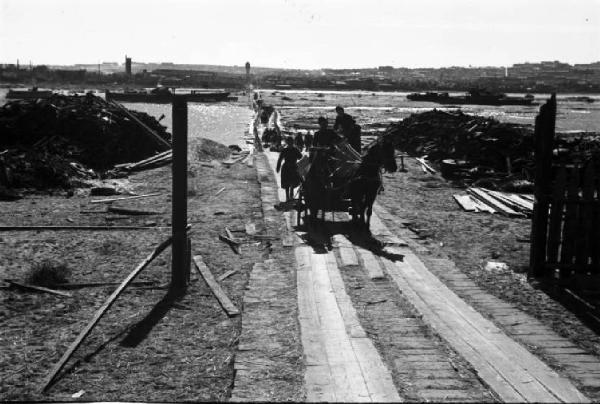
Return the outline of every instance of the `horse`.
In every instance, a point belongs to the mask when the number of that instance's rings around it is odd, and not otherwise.
[[[397,166],[394,154],[394,148],[392,142],[384,138],[381,138],[369,145],[363,154],[360,166],[350,181],[348,190],[351,198],[351,209],[352,221],[366,227],[366,231],[370,231],[370,219],[372,215],[372,208],[378,193],[382,186],[381,170],[382,166],[387,172],[393,172],[397,171]]]

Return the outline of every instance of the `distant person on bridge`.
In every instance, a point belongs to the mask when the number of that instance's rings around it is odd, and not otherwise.
[[[301,179],[298,170],[297,161],[302,158],[302,154],[294,145],[294,141],[293,137],[289,136],[285,138],[286,147],[281,152],[277,164],[276,170],[278,173],[281,169],[281,188],[285,189],[286,195],[286,202],[293,200],[293,189],[300,185]]]
[[[344,110],[341,106],[337,106],[335,110],[337,114],[333,129],[342,135],[355,150],[359,153],[361,152],[360,131],[360,126],[358,126],[352,116],[344,112]]]

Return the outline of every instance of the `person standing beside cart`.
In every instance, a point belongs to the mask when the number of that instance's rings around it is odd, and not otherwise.
[[[301,179],[298,170],[297,161],[302,158],[302,154],[294,145],[294,139],[290,136],[285,138],[286,147],[281,152],[278,160],[276,170],[279,174],[281,170],[281,188],[285,189],[286,195],[286,202],[293,200],[293,192],[296,187],[300,185]]]

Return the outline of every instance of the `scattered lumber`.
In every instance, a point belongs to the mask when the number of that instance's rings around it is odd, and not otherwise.
[[[525,216],[521,213],[515,211],[508,206],[504,203],[496,199],[491,196],[481,188],[476,188],[468,188],[467,192],[484,203],[493,207],[493,208],[506,215],[514,217],[520,217]]]
[[[219,235],[219,239],[224,242],[227,243],[236,254],[240,254],[240,247],[239,243],[233,240],[228,237],[221,235]]]
[[[56,284],[52,286],[62,289],[76,289],[92,287],[99,287],[112,286],[119,285],[119,282],[90,282],[86,283],[68,283]],[[153,281],[139,281],[137,282],[132,282],[128,285],[133,286],[150,286],[156,283]]]
[[[222,164],[228,166],[230,166],[246,158],[246,153],[242,154],[224,161],[222,161]]]
[[[478,211],[477,206],[476,206],[471,199],[469,195],[452,195],[455,200],[463,210],[470,212],[476,212]]]
[[[137,162],[124,164],[120,164],[115,166],[115,168],[124,170],[129,171],[135,171],[157,166],[168,163],[172,162],[172,150],[168,150],[154,156]]]
[[[95,204],[98,203],[111,203],[117,201],[125,200],[129,200],[143,198],[161,195],[161,193],[153,193],[149,194],[139,195],[125,197],[113,198],[94,200],[93,200],[89,202]]]
[[[43,394],[49,387],[57,375],[63,368],[72,355],[102,317],[128,285],[132,282],[139,273],[144,269],[164,250],[172,243],[172,238],[170,237],[160,244],[149,254],[147,258],[143,261],[129,274],[96,312],[92,318],[56,364],[42,384],[41,391]]]
[[[59,291],[44,287],[28,284],[22,283],[9,279],[5,279],[5,282],[9,283],[11,286],[16,287],[20,289],[39,292],[47,293],[61,296],[66,297],[73,297],[70,293]]]
[[[421,165],[424,172],[434,174],[436,173],[436,170],[431,167],[426,161],[424,158],[417,158],[419,157],[415,158]]]
[[[156,227],[142,226],[54,226],[51,225],[47,226],[0,226],[0,231],[48,231],[71,230],[99,231],[126,230],[135,230],[156,229]]]
[[[220,282],[234,274],[238,272],[240,272],[236,269],[232,270],[230,270],[226,272],[218,277],[218,281]]]
[[[202,256],[197,255],[192,257],[196,267],[196,268],[211,290],[213,294],[217,299],[229,317],[237,316],[241,313],[232,302],[215,279],[212,273],[203,261]]]
[[[138,210],[136,209],[124,208],[109,206],[108,209],[109,212],[125,215],[155,215],[162,214],[162,212],[150,211]]]

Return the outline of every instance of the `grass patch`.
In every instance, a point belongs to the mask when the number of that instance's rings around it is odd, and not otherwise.
[[[51,286],[62,283],[68,283],[68,279],[71,274],[71,270],[66,265],[66,264],[50,260],[42,260],[44,261],[33,263],[33,264],[28,273],[26,278],[26,282],[34,285],[45,286]]]

